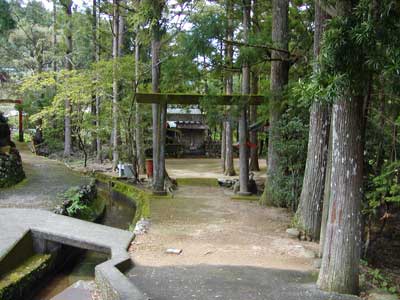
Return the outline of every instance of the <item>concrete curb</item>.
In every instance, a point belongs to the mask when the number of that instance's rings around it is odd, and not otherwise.
[[[32,233],[34,240],[35,247],[38,251],[43,252],[49,251],[55,244],[63,244],[79,248],[103,253],[111,255],[111,259],[95,267],[95,279],[100,288],[102,299],[107,300],[143,300],[148,299],[139,290],[123,273],[133,267],[133,263],[127,251],[128,248],[135,235],[131,232],[55,214],[47,211],[32,209],[0,209],[0,231],[8,234],[0,237],[0,246],[1,260],[6,256],[11,254],[14,247],[27,233]]]

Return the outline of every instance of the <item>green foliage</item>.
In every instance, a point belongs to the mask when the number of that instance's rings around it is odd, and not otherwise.
[[[395,281],[382,271],[382,270],[370,267],[366,261],[361,261],[362,271],[360,278],[360,282],[361,282],[372,288],[378,288],[393,294],[399,293],[398,287],[396,285]]]
[[[85,186],[73,187],[69,189],[61,195],[63,202],[62,206],[56,208],[56,212],[58,213],[67,215],[71,217],[76,217],[82,219],[88,220],[92,220],[96,217],[95,214],[96,213],[93,209],[93,204],[97,196],[95,183],[93,182]]]
[[[400,41],[399,37],[400,30],[393,20],[400,16],[400,5],[391,1],[380,1],[382,13],[375,16],[375,10],[371,6],[371,1],[363,0],[357,4],[354,15],[344,17],[336,17],[329,21],[323,39],[319,62],[319,69],[303,87],[307,99],[322,99],[333,102],[344,95],[358,95],[364,93],[371,74],[390,71],[392,76],[399,72],[400,60],[399,49]]]
[[[11,16],[11,12],[9,3],[5,0],[0,0],[0,34],[2,34],[6,31],[11,29],[15,27],[15,22],[12,18]]]
[[[395,161],[393,162],[388,162],[383,166],[382,171],[379,175],[372,179],[372,185],[369,192],[367,194],[368,205],[368,209],[373,211],[380,206],[385,203],[391,203],[389,202],[400,204],[400,187],[399,183],[400,179],[400,161]]]
[[[275,148],[281,159],[280,167],[277,172],[271,179],[271,183],[268,184],[274,200],[273,205],[278,206],[291,208],[294,212],[297,207],[302,185],[307,152],[308,130],[308,120],[306,112],[307,108],[295,98],[291,98],[287,109],[282,115],[277,123],[276,134],[279,138]]]

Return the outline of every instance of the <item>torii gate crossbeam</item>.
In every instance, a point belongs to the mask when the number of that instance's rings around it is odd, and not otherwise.
[[[18,109],[19,113],[19,141],[22,142],[24,141],[23,121],[23,117],[22,104],[22,100],[20,99],[13,100],[11,99],[0,99],[0,104],[4,103],[9,104],[15,104],[19,105]]]

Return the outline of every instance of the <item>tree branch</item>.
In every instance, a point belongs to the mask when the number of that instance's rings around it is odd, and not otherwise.
[[[316,0],[318,1],[320,6],[326,13],[332,17],[336,17],[337,16],[337,12],[335,7],[328,3],[328,0]]]

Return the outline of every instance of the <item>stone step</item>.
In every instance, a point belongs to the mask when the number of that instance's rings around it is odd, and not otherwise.
[[[95,287],[95,283],[92,281],[85,281],[81,280],[76,282],[72,285],[63,291],[59,294],[50,299],[53,300],[92,300],[92,291],[94,291]]]

